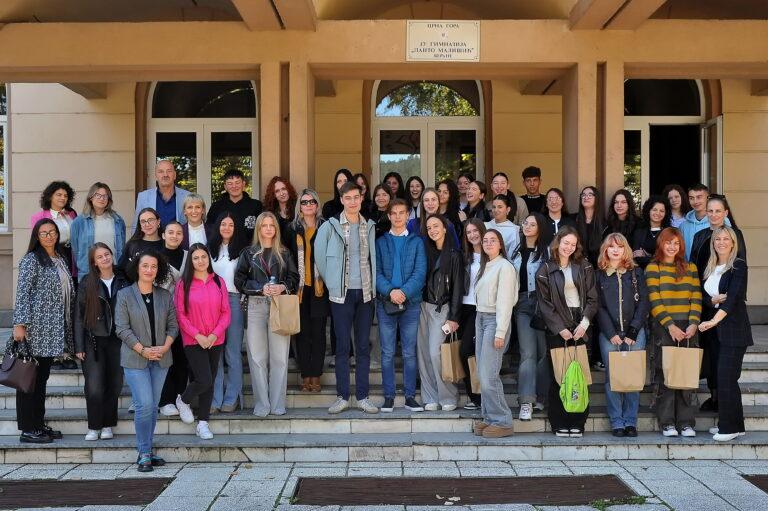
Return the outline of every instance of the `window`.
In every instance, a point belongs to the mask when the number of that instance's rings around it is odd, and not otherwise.
[[[703,115],[701,108],[701,98],[696,80],[662,79],[632,79],[624,81],[625,101],[625,116],[698,116]]]
[[[375,112],[377,117],[443,116],[451,117],[458,116],[478,116],[480,109],[480,99],[476,82],[472,81],[434,82],[411,82],[381,81],[377,90],[377,103]]]
[[[7,182],[7,153],[6,149],[7,133],[7,97],[5,84],[0,84],[0,227],[7,227],[8,223],[7,218],[7,199],[8,195]]]

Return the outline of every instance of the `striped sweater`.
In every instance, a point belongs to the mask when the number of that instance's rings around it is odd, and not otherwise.
[[[696,265],[689,262],[686,274],[678,281],[675,266],[663,263],[651,262],[646,269],[646,277],[651,307],[651,314],[663,327],[668,327],[673,320],[695,325],[701,322],[702,302],[702,297]]]

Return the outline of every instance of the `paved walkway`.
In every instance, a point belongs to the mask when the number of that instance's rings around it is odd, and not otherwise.
[[[291,505],[291,499],[298,477],[390,476],[437,477],[534,476],[615,474],[639,495],[646,498],[643,504],[608,506],[611,511],[737,511],[763,511],[768,509],[768,495],[742,478],[741,474],[768,474],[768,461],[667,461],[634,460],[630,461],[612,461],[464,462],[365,462],[343,463],[205,463],[169,464],[149,474],[139,474],[133,464],[39,465],[0,465],[0,478],[12,479],[106,480],[141,477],[171,477],[176,478],[153,503],[145,508],[138,506],[111,507],[107,506],[86,506],[80,510],[179,511],[269,510],[294,511],[326,510],[331,511],[432,511],[446,507],[394,506],[322,507]],[[529,505],[463,506],[457,502],[450,509],[463,511],[594,510],[591,506],[563,507],[533,506]],[[74,511],[78,508],[56,508]]]

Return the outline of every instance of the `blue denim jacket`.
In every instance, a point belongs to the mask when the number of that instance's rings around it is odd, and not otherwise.
[[[546,256],[533,262],[535,264],[527,264],[527,290],[520,289],[519,292],[532,292],[536,291],[536,273],[540,267],[545,262]],[[522,255],[516,250],[516,255],[511,261],[518,273],[519,274],[522,262]]]
[[[81,281],[89,271],[88,257],[88,253],[94,242],[94,222],[92,216],[81,215],[76,217],[71,226],[71,242],[73,254],[78,272],[78,281]],[[126,241],[126,225],[122,217],[118,213],[113,212],[115,236],[114,244],[115,250],[113,257],[115,264],[120,260]]]

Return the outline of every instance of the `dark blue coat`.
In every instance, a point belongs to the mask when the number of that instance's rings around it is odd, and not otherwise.
[[[615,335],[622,335],[620,322],[619,309],[621,307],[623,322],[623,335],[637,341],[637,332],[644,326],[650,310],[650,304],[645,275],[642,269],[638,267],[622,274],[620,279],[622,295],[621,302],[619,298],[619,280],[615,274],[608,276],[605,270],[597,272],[597,286],[599,299],[598,320],[600,332],[609,339]],[[634,270],[636,283],[633,283],[632,274]]]
[[[422,291],[426,281],[427,261],[423,242],[420,236],[415,232],[409,232],[401,256],[401,268],[404,282],[400,289],[406,296],[409,303],[420,303],[422,299]],[[394,264],[395,250],[391,234],[387,233],[376,240],[376,291],[380,294],[388,296],[391,291],[395,289],[391,282]]]
[[[737,257],[732,268],[723,273],[719,282],[719,293],[728,295],[725,302],[721,303],[719,308],[728,314],[716,327],[718,341],[723,345],[741,347],[753,345],[752,331],[747,312],[746,301],[746,288],[748,269],[746,262]],[[702,302],[710,305],[705,308],[705,314],[711,318],[714,314],[711,308],[711,296],[703,288],[705,280],[702,280]]]

